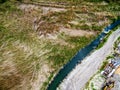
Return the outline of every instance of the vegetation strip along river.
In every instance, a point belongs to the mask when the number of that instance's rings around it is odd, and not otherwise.
[[[73,69],[77,64],[78,63],[82,61],[85,57],[89,55],[91,51],[93,51],[96,47],[97,49],[97,47],[100,43],[103,38],[104,40],[104,38],[107,34],[105,33],[107,33],[118,25],[120,24],[120,20],[117,20],[117,21],[113,23],[106,27],[102,33],[93,41],[91,43],[80,50],[78,52],[70,61],[71,62],[68,62],[63,68],[62,67],[58,73],[53,79],[49,85],[48,84],[47,90],[56,90],[59,85],[63,80]]]

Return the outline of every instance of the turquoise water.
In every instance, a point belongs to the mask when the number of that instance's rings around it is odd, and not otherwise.
[[[120,20],[117,20],[117,21],[113,23],[106,27],[102,33],[93,41],[88,45],[83,48],[77,52],[77,54],[65,65],[64,66],[58,73],[54,78],[52,82],[48,85],[47,90],[56,90],[56,89],[66,76],[73,70],[75,66],[87,56],[91,53],[90,52],[94,50],[100,43],[102,39],[105,39],[103,38],[107,35],[103,32],[105,31],[108,32],[114,28],[118,25],[120,24]]]

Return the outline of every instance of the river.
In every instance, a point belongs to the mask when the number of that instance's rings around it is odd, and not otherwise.
[[[102,33],[93,41],[88,45],[83,48],[77,52],[77,53],[67,64],[63,66],[64,67],[60,69],[60,70],[53,79],[49,85],[48,84],[47,90],[56,90],[57,88],[63,80],[75,67],[78,63],[79,63],[86,57],[96,48],[97,48],[97,47],[101,42],[102,38],[103,40],[104,38],[107,34],[107,33],[118,25],[120,24],[120,20],[117,20],[117,21],[113,23],[106,27]]]

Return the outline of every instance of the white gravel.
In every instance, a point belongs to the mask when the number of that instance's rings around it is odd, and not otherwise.
[[[103,47],[98,50],[95,51],[89,56],[84,59],[81,64],[77,65],[73,71],[68,75],[66,79],[64,79],[64,80],[59,87],[60,89],[61,90],[82,90],[90,78],[91,77],[96,73],[103,61],[113,50],[113,45],[114,43],[120,35],[120,29],[118,29],[112,33]]]

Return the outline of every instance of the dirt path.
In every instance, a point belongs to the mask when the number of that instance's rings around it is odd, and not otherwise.
[[[42,5],[44,6],[40,6],[35,4],[28,4],[22,3],[24,4],[20,4],[18,8],[22,10],[28,11],[29,9],[33,10],[37,10],[35,9],[40,10],[40,8],[43,12],[43,14],[47,14],[49,12],[57,12],[66,11],[68,9],[63,8],[59,8],[47,6]]]
[[[73,71],[68,75],[66,79],[62,82],[60,86],[60,90],[82,90],[90,78],[91,77],[95,74],[98,69],[107,56],[111,53],[113,49],[113,45],[115,41],[120,35],[120,29],[117,30],[111,34],[104,46],[98,50],[97,50],[94,52],[89,56],[84,59],[86,60],[83,60],[81,64],[77,65]]]

